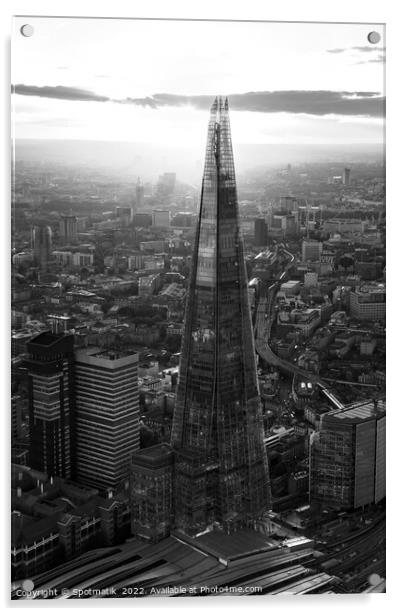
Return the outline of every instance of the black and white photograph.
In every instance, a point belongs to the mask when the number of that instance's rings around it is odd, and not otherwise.
[[[120,599],[129,602],[148,599],[197,598],[250,597],[276,595],[350,595],[386,592],[386,364],[385,23],[18,16],[13,17],[11,43],[11,256],[11,441],[11,590],[11,601]]]

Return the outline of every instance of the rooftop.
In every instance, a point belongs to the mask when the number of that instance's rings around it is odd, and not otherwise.
[[[363,402],[354,403],[340,410],[335,410],[328,413],[322,418],[325,420],[335,420],[344,421],[352,423],[357,423],[366,421],[385,416],[386,412],[386,406],[385,399],[381,399],[377,400],[367,400]]]
[[[132,463],[137,465],[149,467],[158,467],[163,466],[168,463],[172,463],[173,459],[173,452],[169,445],[162,443],[149,447],[148,447],[133,454],[132,459]]]
[[[183,538],[189,544],[213,556],[229,560],[234,560],[249,554],[268,551],[278,544],[268,539],[267,537],[251,529],[241,529],[229,535],[218,529],[214,529],[195,538],[191,538],[178,532],[175,534],[179,538]]]
[[[35,337],[31,340],[31,344],[34,344],[39,346],[48,347],[53,346],[65,337],[63,333],[59,334],[55,334],[48,331],[44,331],[46,332],[41,333]]]

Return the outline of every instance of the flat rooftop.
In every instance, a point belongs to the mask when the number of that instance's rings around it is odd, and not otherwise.
[[[149,447],[145,448],[133,454],[132,459],[133,465],[150,467],[151,468],[163,466],[167,464],[171,464],[173,460],[173,453],[171,447],[167,444],[162,443]]]
[[[102,349],[94,346],[93,348],[89,348],[77,350],[75,356],[77,362],[102,366],[109,368],[113,368],[136,362],[138,361],[138,354],[131,350]]]
[[[220,530],[216,529],[194,538],[189,538],[184,535],[186,543],[200,549],[213,556],[227,560],[233,560],[249,554],[264,552],[269,550],[277,546],[277,542],[268,540],[269,538],[251,529],[241,529],[232,534],[227,534]],[[178,538],[182,535],[177,532],[176,535]]]
[[[329,419],[357,423],[385,416],[386,412],[386,403],[384,398],[376,401],[372,400],[368,400],[363,402],[353,404],[342,409],[329,412],[326,416]]]

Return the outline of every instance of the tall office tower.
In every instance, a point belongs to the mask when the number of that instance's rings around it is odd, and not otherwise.
[[[29,458],[31,467],[37,470],[45,472],[50,476],[71,477],[74,451],[72,452],[74,419],[74,382],[73,357],[74,339],[73,335],[55,334],[44,332],[33,338],[27,345],[29,356],[25,363],[28,371],[28,381],[30,445]]]
[[[139,449],[139,405],[138,382],[138,354],[93,348],[77,351],[75,361],[76,405],[76,452],[77,480],[86,485],[101,488],[116,488],[128,477],[131,455]]]
[[[52,232],[49,226],[42,225],[40,226],[34,226],[32,232],[32,239],[34,258],[41,272],[44,273],[48,271],[48,262],[49,262],[52,245]]]
[[[268,230],[266,222],[264,218],[256,218],[254,222],[254,241],[256,246],[267,246],[268,236]]]
[[[385,400],[368,400],[349,405],[343,409],[331,411],[321,416],[319,430],[311,436],[310,453],[310,500],[323,508],[342,509],[353,509],[379,502],[385,497],[385,439],[386,411]]]
[[[140,178],[138,178],[136,186],[135,195],[135,207],[133,211],[133,217],[136,211],[137,212],[141,211],[144,206],[144,188],[141,182]]]
[[[350,184],[350,175],[351,169],[349,168],[344,168],[343,173],[342,179],[342,183],[347,186],[351,185]]]
[[[175,526],[189,534],[196,534],[216,523],[229,532],[251,523],[270,507],[270,488],[267,459],[263,439],[263,431],[253,334],[247,288],[247,280],[240,226],[227,100],[218,99],[213,103],[208,130],[206,156],[187,305],[176,403],[173,420],[171,444],[175,454],[174,502],[175,506]]]
[[[68,242],[77,240],[78,226],[77,217],[73,215],[62,215],[59,225],[59,230],[60,238]]]

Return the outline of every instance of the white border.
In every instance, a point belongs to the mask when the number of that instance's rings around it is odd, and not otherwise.
[[[0,6],[0,24],[3,48],[3,82],[1,137],[3,162],[1,166],[3,193],[1,230],[3,234],[2,276],[3,302],[2,323],[4,363],[0,371],[3,396],[3,467],[6,473],[2,483],[2,518],[6,531],[2,535],[9,537],[9,459],[9,419],[7,415],[9,392],[8,376],[9,372],[9,257],[10,251],[9,216],[10,186],[9,169],[10,161],[9,44],[12,15],[62,16],[242,19],[255,19],[275,21],[311,21],[387,23],[387,63],[387,175],[389,211],[387,221],[388,253],[387,257],[388,289],[388,331],[392,332],[387,341],[388,407],[387,456],[388,509],[387,526],[389,540],[387,548],[387,595],[360,595],[275,598],[270,596],[253,600],[240,598],[192,600],[190,604],[185,600],[146,600],[140,603],[124,602],[123,609],[149,610],[157,607],[167,613],[184,609],[198,612],[204,609],[228,609],[237,613],[248,608],[265,614],[269,610],[279,610],[281,614],[296,611],[301,615],[317,611],[338,614],[339,610],[363,611],[368,615],[382,609],[389,609],[397,600],[399,573],[398,540],[400,536],[398,497],[401,491],[400,464],[398,453],[402,433],[400,422],[401,411],[397,403],[398,382],[401,378],[398,334],[401,329],[398,319],[400,306],[396,295],[399,286],[398,267],[401,262],[398,247],[400,241],[402,201],[399,178],[402,169],[400,151],[401,78],[398,74],[398,59],[401,55],[400,42],[401,21],[398,17],[398,3],[394,0],[338,0],[331,2],[316,0],[288,0],[284,2],[269,2],[265,0],[249,0],[241,3],[235,0],[201,0],[195,4],[184,0],[108,0],[13,0],[3,0]],[[22,605],[9,602],[9,553],[7,540],[2,551],[1,594],[6,607],[22,612],[33,607],[56,609],[60,607],[75,610],[113,609],[119,607],[116,601],[84,602],[26,602]]]

